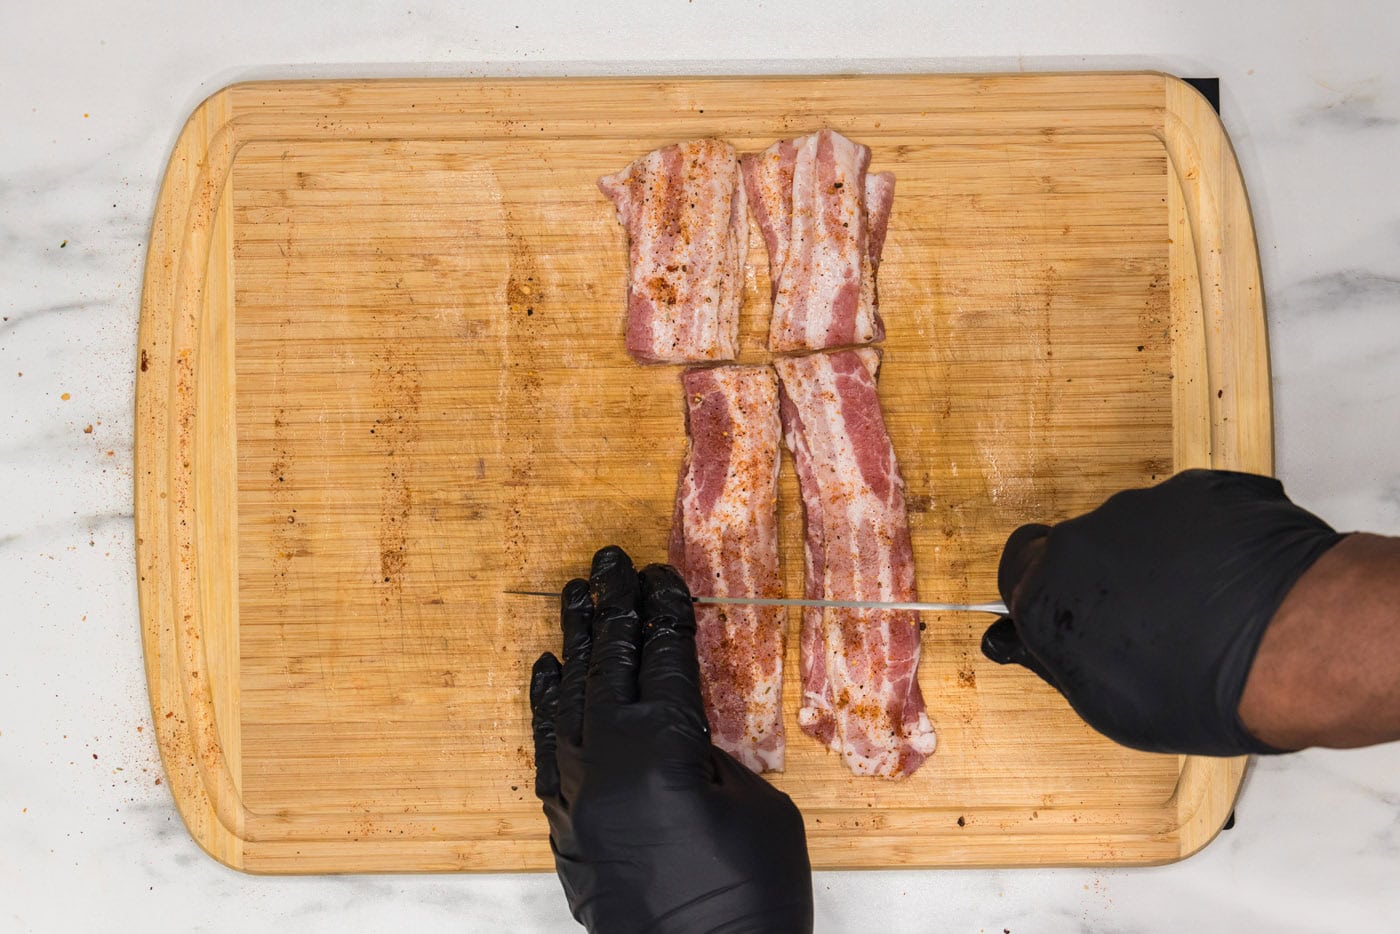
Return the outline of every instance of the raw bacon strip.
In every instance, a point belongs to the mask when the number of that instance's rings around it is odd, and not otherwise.
[[[866,182],[866,205],[869,228],[867,240],[874,292],[876,340],[882,339],[884,335],[884,324],[879,314],[879,294],[877,274],[882,256],[894,194],[895,174],[886,172],[868,175]]]
[[[806,522],[806,597],[816,599],[907,601],[917,600],[912,551],[902,481],[875,390],[878,351],[864,349],[777,359],[784,438],[794,457]],[[935,737],[916,677],[920,646],[917,613],[826,608],[805,610],[801,635],[801,678],[804,690],[798,717],[802,729],[842,755],[853,773],[898,778],[913,773],[935,748]]]
[[[737,352],[739,314],[748,241],[747,205],[734,147],[715,139],[702,139],[671,145],[646,154],[619,172],[599,179],[599,187],[615,204],[618,217],[629,238],[628,320],[626,342],[627,351],[640,362],[687,362],[733,359]]]
[[[875,176],[874,193],[883,199],[873,214],[867,211],[869,149],[827,128],[805,137],[778,143],[758,155],[745,157],[744,172],[751,205],[768,246],[775,299],[768,346],[775,352],[818,349],[877,341],[883,337],[883,325],[876,311],[875,264],[870,237],[878,223],[877,252],[882,244],[893,187],[893,175]]]
[[[797,148],[801,140],[777,142],[763,152],[740,157],[750,209],[760,227],[769,255],[772,290],[775,297],[785,260],[791,225],[792,180]],[[878,270],[894,195],[895,175],[889,172],[866,175],[865,202],[868,221],[868,251],[873,270]]]
[[[695,595],[781,597],[776,513],[780,430],[777,383],[773,370],[766,366],[731,366],[688,371],[681,378],[686,397],[689,446],[678,489],[669,557]],[[784,750],[781,697],[785,610],[771,607],[696,605],[696,615],[703,698],[714,742],[756,772],[783,769]]]
[[[867,175],[865,194],[868,223],[868,252],[873,270],[877,272],[882,255],[895,188],[895,174],[888,172]],[[882,322],[878,328],[883,333]]]
[[[751,210],[759,226],[768,250],[772,295],[776,297],[791,230],[793,172],[799,140],[785,140],[774,144],[761,153],[746,155],[741,160],[745,188]]]

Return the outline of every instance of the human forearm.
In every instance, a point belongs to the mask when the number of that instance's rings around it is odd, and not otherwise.
[[[1241,720],[1256,738],[1279,749],[1299,749],[1309,746],[1349,748],[1400,739],[1400,539],[1361,533],[1350,535],[1320,558],[1293,586],[1264,634],[1238,707]]]

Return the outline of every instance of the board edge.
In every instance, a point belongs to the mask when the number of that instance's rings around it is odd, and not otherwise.
[[[231,99],[235,84],[213,92],[191,111],[168,157],[153,214],[144,269],[137,337],[133,489],[138,604],[147,690],[163,770],[175,807],[191,838],[208,856],[227,868],[243,872],[243,837],[223,819],[199,768],[200,750],[191,724],[194,719],[179,676],[173,580],[161,578],[175,551],[169,536],[176,485],[171,463],[173,424],[178,392],[174,340],[176,325],[176,293],[180,285],[181,256],[198,210],[201,181],[209,171],[211,158],[220,158],[216,142],[230,135],[233,118]],[[217,195],[204,209],[212,220],[219,202]]]

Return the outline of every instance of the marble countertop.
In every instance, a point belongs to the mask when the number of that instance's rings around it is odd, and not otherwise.
[[[1341,528],[1400,533],[1400,69],[1394,54],[1400,8],[1388,0],[1358,0],[1344,16],[1307,2],[1075,2],[1058,4],[893,2],[883,3],[639,0],[602,6],[584,3],[103,3],[0,6],[0,575],[7,612],[0,673],[0,926],[7,930],[111,929],[575,931],[553,876],[420,876],[257,878],[228,871],[202,854],[183,829],[161,777],[146,698],[136,604],[131,493],[134,356],[142,264],[155,195],[176,131],[201,98],[231,81],[271,77],[766,72],[1148,69],[1222,78],[1222,108],[1252,196],[1269,305],[1279,472],[1293,497]],[[1187,862],[1155,869],[824,873],[815,879],[819,932],[894,931],[1319,931],[1400,929],[1400,744],[1351,753],[1316,751],[1258,762],[1247,780],[1234,828]]]

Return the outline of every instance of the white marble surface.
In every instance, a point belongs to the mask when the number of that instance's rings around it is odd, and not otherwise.
[[[80,1],[0,5],[0,474],[0,592],[6,605],[0,655],[0,930],[100,929],[573,931],[553,876],[254,878],[227,871],[202,855],[184,832],[160,776],[144,689],[134,584],[131,479],[134,347],[144,246],[160,174],[179,125],[204,95],[248,77],[596,73],[1153,68],[1223,78],[1224,112],[1252,195],[1270,307],[1280,473],[1294,497],[1340,526],[1400,534],[1400,67],[1395,56],[1400,10],[1391,0],[1359,0],[1334,13],[1325,4],[1214,0],[1080,3],[889,3],[642,0],[608,7],[586,3],[111,3]],[[829,873],[816,877],[819,931],[1400,931],[1400,744],[1355,753],[1313,752],[1260,762],[1244,790],[1237,827],[1185,864],[1147,870]]]

